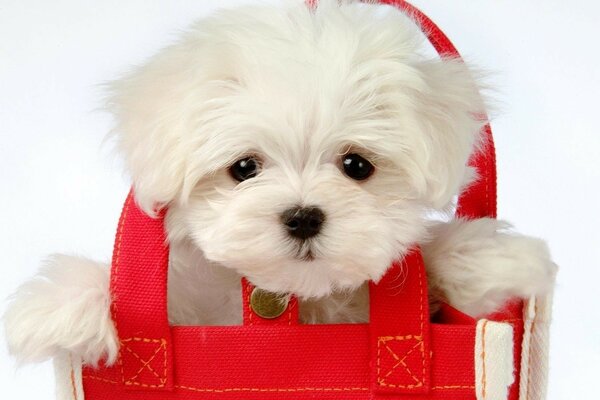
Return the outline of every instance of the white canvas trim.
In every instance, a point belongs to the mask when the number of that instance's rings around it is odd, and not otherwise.
[[[56,396],[57,400],[84,400],[84,394],[82,384],[82,377],[81,360],[66,352],[54,358],[54,365],[56,384]]]
[[[475,352],[475,385],[477,400],[506,400],[508,397],[508,390],[510,386],[514,381],[514,360],[513,353],[514,349],[513,336],[513,329],[510,324],[491,321],[483,319],[478,321],[476,329]]]
[[[520,400],[545,400],[547,391],[548,360],[549,344],[549,329],[551,321],[552,305],[552,294],[540,299],[532,297],[524,304],[524,331],[522,349],[520,381]]]

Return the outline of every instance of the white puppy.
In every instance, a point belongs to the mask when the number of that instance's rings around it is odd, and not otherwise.
[[[315,12],[299,0],[282,6],[250,6],[222,11],[197,23],[175,44],[167,48],[113,86],[110,107],[117,119],[116,135],[133,180],[137,202],[147,213],[168,205],[167,229],[171,247],[169,286],[169,311],[172,324],[241,324],[240,277],[268,291],[297,294],[301,302],[301,318],[307,323],[368,321],[367,281],[380,279],[393,260],[401,258],[414,243],[421,243],[427,265],[432,302],[446,301],[474,317],[494,311],[510,298],[546,293],[552,285],[555,270],[543,241],[506,232],[507,223],[489,219],[432,224],[425,217],[430,210],[445,210],[473,174],[465,164],[477,145],[485,109],[471,73],[461,61],[429,59],[422,52],[423,35],[410,19],[394,8],[324,0]],[[78,258],[55,255],[37,277],[20,287],[4,318],[11,352],[23,361],[41,361],[64,349],[82,356],[87,363],[95,363],[104,355],[113,363],[119,348],[109,311],[109,266]]]

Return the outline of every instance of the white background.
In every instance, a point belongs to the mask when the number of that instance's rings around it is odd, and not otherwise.
[[[499,216],[513,222],[520,231],[547,239],[560,268],[555,299],[555,319],[552,331],[551,370],[549,399],[596,399],[600,359],[599,284],[600,236],[597,229],[600,200],[600,142],[597,125],[600,85],[598,48],[600,3],[592,0],[470,0],[437,1],[415,0],[448,34],[469,61],[494,73],[487,81],[496,87],[495,97],[498,110],[494,118],[499,170]],[[180,29],[221,4],[234,4],[242,1],[163,1],[0,0],[0,298],[4,298],[35,272],[42,257],[53,252],[72,252],[108,261],[120,207],[129,186],[118,158],[112,156],[110,145],[101,146],[112,119],[100,110],[102,93],[99,83],[112,79],[171,41]],[[53,399],[53,375],[49,364],[24,367],[16,372],[0,335],[0,392],[3,399]]]

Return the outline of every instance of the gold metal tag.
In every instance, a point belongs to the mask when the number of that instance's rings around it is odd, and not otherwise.
[[[284,296],[263,290],[255,287],[250,298],[250,305],[253,311],[259,316],[266,319],[273,319],[282,315],[287,308],[289,300],[288,296]]]

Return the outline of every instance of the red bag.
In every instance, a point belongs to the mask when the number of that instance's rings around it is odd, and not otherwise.
[[[169,249],[166,243],[163,216],[153,219],[141,212],[130,193],[126,201],[117,232],[111,274],[111,290],[114,296],[113,315],[121,344],[119,361],[114,366],[95,369],[71,363],[70,380],[73,398],[90,400],[111,399],[170,400],[181,399],[401,399],[405,400],[497,398],[497,394],[510,385],[506,398],[518,400],[523,326],[522,304],[516,304],[486,320],[477,321],[445,305],[435,322],[430,322],[426,276],[420,252],[417,248],[401,261],[393,265],[379,283],[370,285],[370,324],[299,325],[297,302],[291,300],[285,314],[271,321],[254,314],[249,304],[250,284],[243,282],[244,326],[169,326],[167,315],[167,274]],[[471,159],[481,179],[460,196],[457,215],[469,218],[496,217],[496,182],[495,159],[491,128],[486,126],[483,149]],[[382,1],[397,6],[414,17],[442,57],[459,57],[456,49],[434,23],[412,6],[402,0]],[[407,279],[400,288],[395,280],[402,263]]]

